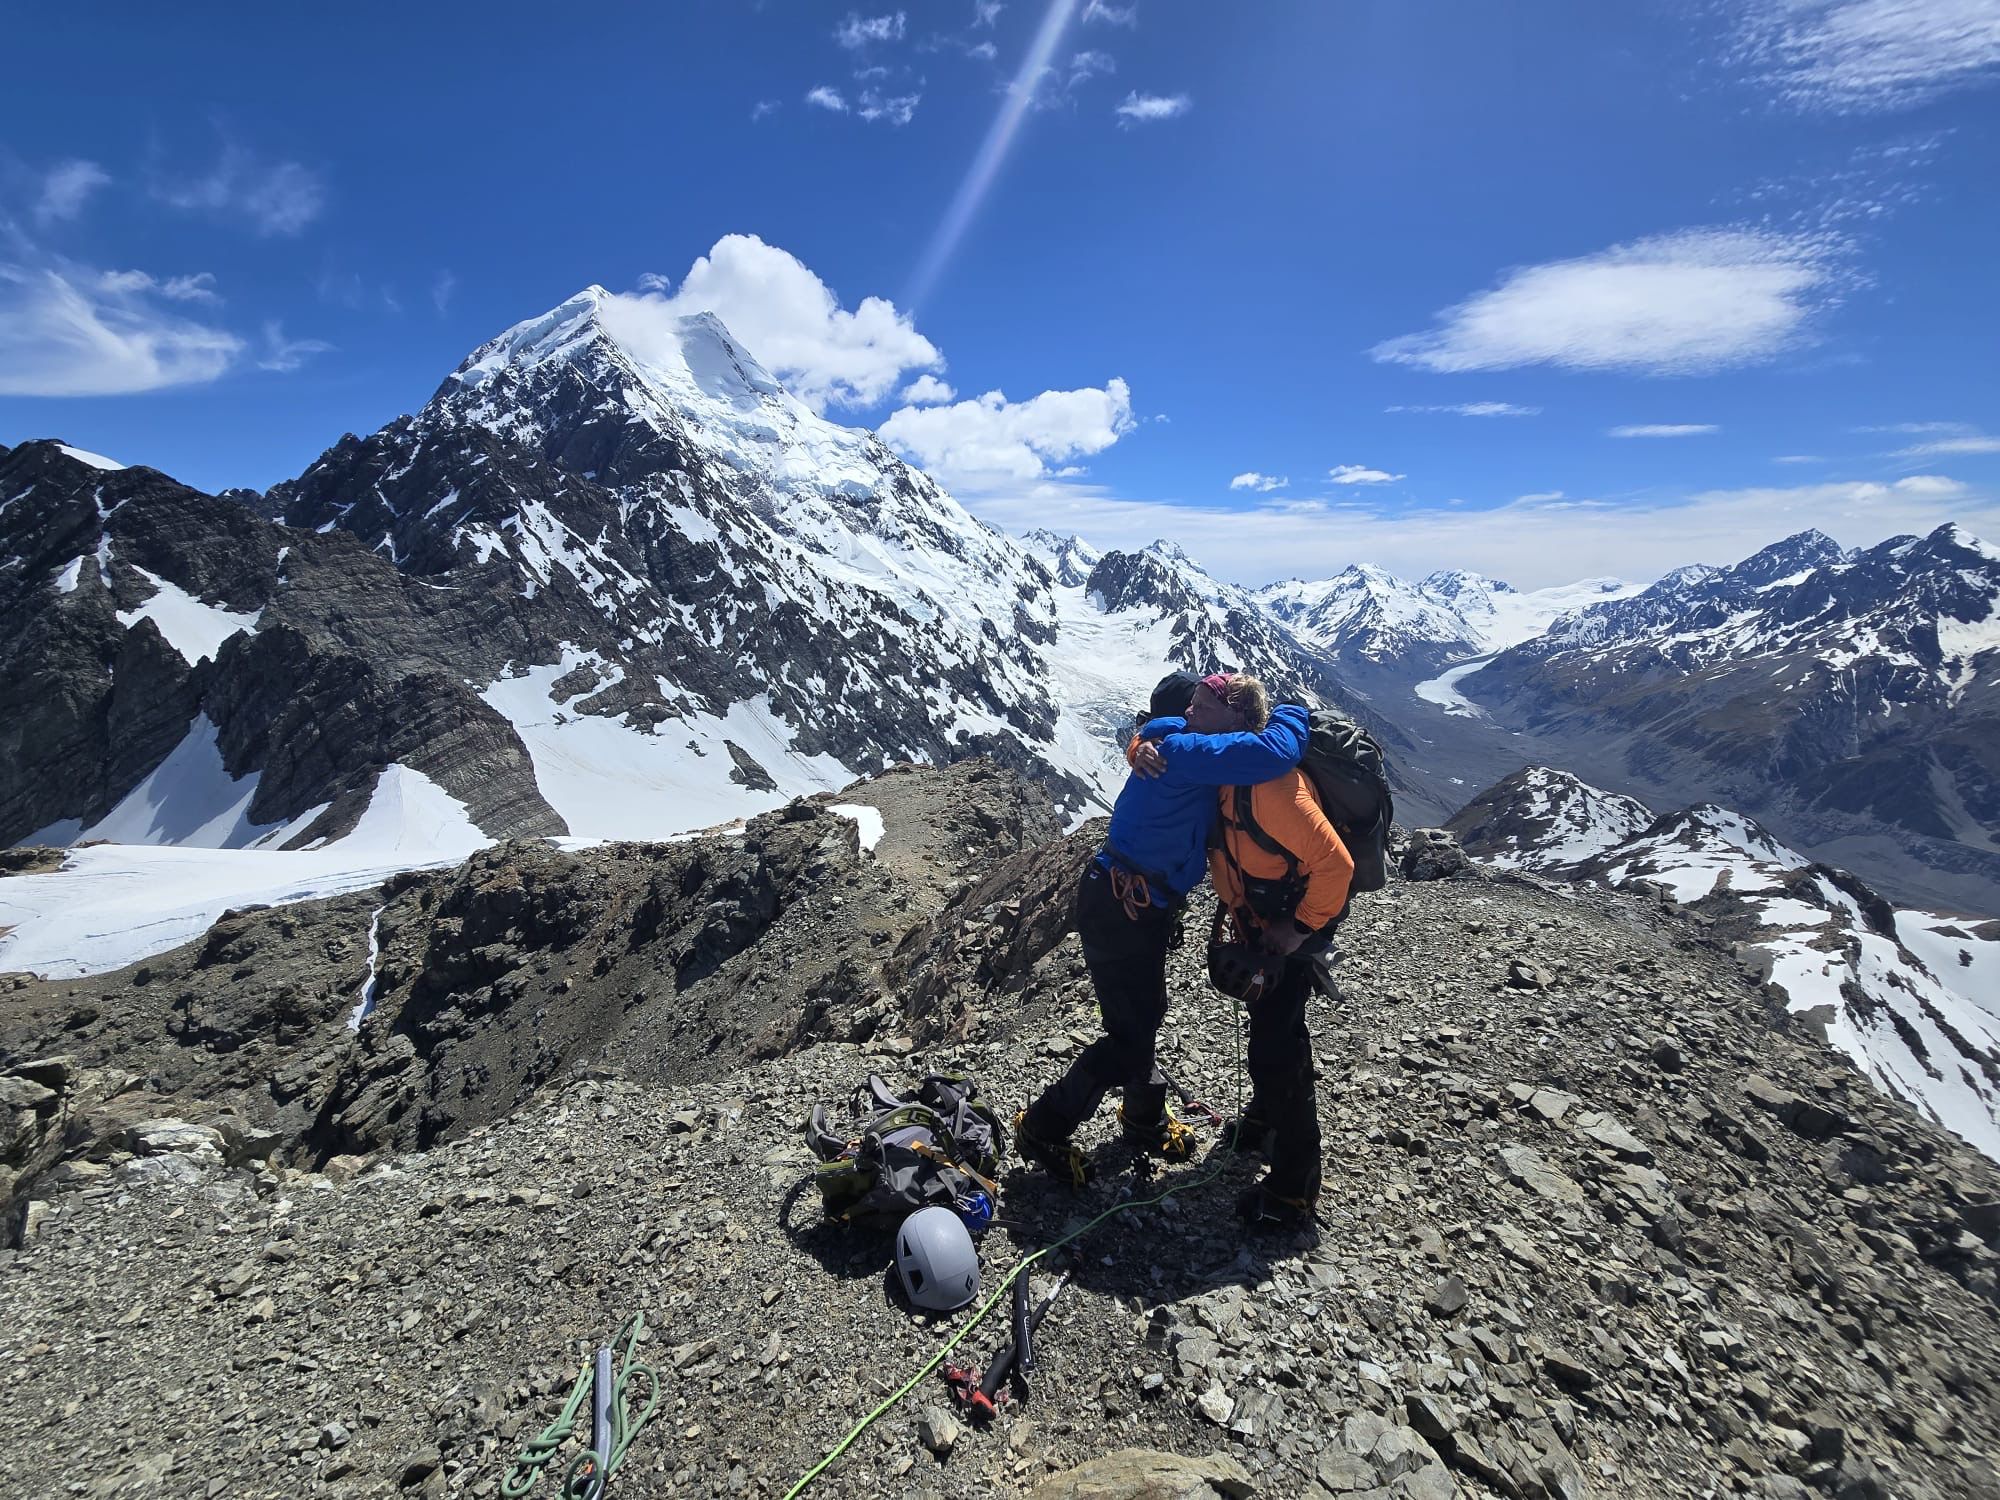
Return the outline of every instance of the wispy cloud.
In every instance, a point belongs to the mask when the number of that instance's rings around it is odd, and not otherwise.
[[[1859,426],[1852,429],[1855,433],[1870,434],[1883,433],[1887,434],[1918,435],[1942,433],[1968,433],[1974,430],[1969,424],[1955,421],[1911,421],[1895,423]]]
[[[1387,483],[1401,480],[1407,476],[1361,465],[1345,464],[1329,469],[1327,477],[1331,482],[1342,485],[1370,485]]]
[[[1988,83],[2000,76],[2000,5],[1991,0],[1754,0],[1741,11],[1733,57],[1775,87],[1781,96],[1804,107],[1839,112],[1897,109],[1920,103],[1948,89]]]
[[[698,257],[673,292],[666,277],[650,274],[640,279],[640,293],[612,297],[606,311],[619,337],[641,354],[648,347],[678,347],[678,318],[691,312],[713,312],[757,359],[801,399],[815,407],[872,405],[886,398],[907,375],[942,368],[945,360],[937,347],[915,329],[908,315],[884,298],[868,296],[850,311],[821,279],[793,255],[754,236],[734,234],[719,239],[707,255]]]
[[[1413,413],[1454,414],[1471,417],[1509,417],[1530,416],[1540,414],[1542,407],[1495,401],[1480,401],[1467,403],[1411,405],[1397,405],[1384,408],[1389,413]]]
[[[1239,474],[1232,478],[1229,485],[1231,490],[1245,490],[1266,493],[1286,488],[1290,482],[1288,477],[1275,477],[1252,471]]]
[[[1082,15],[1082,21],[1086,24],[1102,24],[1130,28],[1136,26],[1138,10],[1137,0],[1127,4],[1112,3],[1112,0],[1088,0]]]
[[[156,178],[151,187],[155,198],[180,209],[210,212],[247,221],[259,236],[295,236],[322,213],[326,199],[325,186],[319,175],[295,160],[269,162],[234,144],[225,145],[215,166],[203,175],[189,179]]]
[[[1067,87],[1073,90],[1094,76],[1110,75],[1116,71],[1116,63],[1111,54],[1098,50],[1085,50],[1073,54],[1067,67]]]
[[[1900,458],[1928,459],[1937,457],[1992,454],[2000,453],[2000,438],[1976,433],[1968,435],[1940,438],[1899,449],[1893,456]]]
[[[903,126],[909,123],[921,101],[921,95],[884,96],[872,89],[864,89],[859,96],[855,112],[863,120],[871,123],[881,121],[894,126]]]
[[[1026,401],[1012,403],[998,390],[950,405],[900,408],[879,426],[880,436],[951,487],[972,495],[1058,476],[1057,467],[1067,460],[1103,451],[1135,428],[1127,382],[1115,376],[1103,387],[1044,392]]]
[[[847,102],[838,90],[826,85],[820,85],[809,91],[805,97],[805,103],[828,111],[844,113],[848,111]]]
[[[299,369],[309,357],[334,350],[335,345],[315,339],[288,339],[285,335],[281,323],[275,320],[267,320],[263,325],[265,351],[257,362],[260,369],[281,372],[290,372]]]
[[[102,273],[98,278],[98,285],[103,291],[121,296],[150,292],[171,301],[219,305],[222,300],[216,289],[216,277],[211,273],[205,272],[159,279],[146,272],[134,270],[115,270]]]
[[[1814,314],[1835,303],[1851,279],[1843,265],[1849,246],[1839,235],[1783,235],[1741,228],[1688,230],[1617,246],[1594,255],[1510,270],[1498,286],[1440,312],[1438,328],[1389,340],[1371,350],[1376,359],[1446,372],[1494,370],[1544,364],[1567,368],[1692,375],[1768,360],[1803,341]]]
[[[1823,463],[1828,461],[1822,457],[1814,455],[1790,454],[1774,456],[1772,462],[1791,465]]]
[[[974,19],[972,24],[976,27],[992,27],[998,16],[1005,7],[1001,0],[974,0]]]
[[[431,291],[431,299],[440,317],[446,313],[457,288],[457,279],[453,272],[448,269],[439,272],[432,282]]]
[[[45,228],[55,223],[78,218],[92,194],[112,181],[111,175],[95,162],[84,160],[69,160],[59,164],[47,173],[34,212],[35,223]]]
[[[226,330],[161,306],[161,299],[200,303],[213,284],[208,276],[173,278],[164,283],[140,272],[95,272],[72,266],[34,266],[0,263],[0,396],[91,396],[132,394],[212,381],[224,373],[242,351],[242,341]],[[181,291],[178,299],[167,294],[169,284]]]
[[[1606,434],[1614,438],[1678,438],[1713,434],[1720,431],[1720,426],[1713,424],[1628,424],[1611,427]]]
[[[898,11],[891,14],[865,19],[855,12],[849,12],[833,33],[840,46],[853,50],[902,40],[906,31],[906,14]]]
[[[779,100],[773,99],[761,99],[754,104],[750,113],[750,118],[753,123],[759,122],[778,112],[781,106]]]
[[[1192,107],[1191,97],[1187,94],[1160,96],[1140,93],[1134,90],[1114,110],[1122,125],[1127,126],[1171,119],[1186,114]]]

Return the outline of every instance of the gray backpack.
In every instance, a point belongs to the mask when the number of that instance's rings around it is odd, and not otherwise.
[[[994,1178],[1005,1149],[1005,1132],[996,1113],[979,1099],[973,1081],[961,1075],[928,1074],[912,1098],[899,1094],[873,1073],[850,1095],[849,1118],[836,1126],[824,1104],[814,1105],[805,1124],[806,1142],[820,1160],[814,1176],[827,1218],[864,1226],[894,1227],[915,1210],[932,1205],[952,1207],[975,1191],[984,1190],[996,1208],[1000,1197]]]

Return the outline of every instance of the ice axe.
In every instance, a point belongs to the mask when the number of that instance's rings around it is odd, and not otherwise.
[[[1027,1375],[1035,1366],[1032,1338],[1070,1278],[1067,1269],[1041,1304],[1029,1313],[1029,1288],[1025,1275],[1014,1283],[1012,1340],[997,1352],[983,1377],[976,1366],[945,1365],[943,1375],[956,1403],[977,1420],[990,1420],[1007,1401],[1009,1380],[1019,1385],[1025,1397]]]

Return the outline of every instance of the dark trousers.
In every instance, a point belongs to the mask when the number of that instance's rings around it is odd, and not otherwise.
[[[1049,1142],[1065,1139],[1096,1111],[1109,1088],[1123,1088],[1127,1126],[1142,1128],[1164,1117],[1167,1084],[1155,1067],[1156,1037],[1167,1011],[1166,957],[1178,921],[1174,909],[1146,906],[1129,915],[1112,890],[1111,876],[1095,861],[1086,866],[1075,899],[1075,921],[1099,1006],[1104,1034],[1085,1048],[1062,1077],[1029,1107],[1026,1125],[1030,1134]]]
[[[1270,1127],[1269,1172],[1264,1185],[1271,1194],[1287,1198],[1316,1199],[1320,1191],[1322,1141],[1314,1083],[1311,1039],[1306,1020],[1306,1006],[1314,985],[1311,956],[1303,953],[1289,957],[1275,985],[1251,1007],[1247,1062],[1253,1097],[1246,1114]]]

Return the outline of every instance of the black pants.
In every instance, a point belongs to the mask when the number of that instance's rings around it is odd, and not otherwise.
[[[1251,1007],[1247,1063],[1253,1097],[1246,1113],[1271,1129],[1267,1191],[1282,1197],[1316,1199],[1320,1191],[1322,1141],[1314,1083],[1311,1041],[1305,1008],[1313,987],[1312,955],[1300,952],[1289,957],[1275,985]]]
[[[1095,860],[1086,867],[1076,893],[1075,921],[1100,1010],[1104,1034],[1082,1051],[1064,1075],[1030,1106],[1026,1123],[1029,1133],[1049,1142],[1065,1139],[1096,1111],[1109,1088],[1123,1088],[1126,1125],[1140,1129],[1164,1118],[1166,1085],[1155,1064],[1155,1039],[1167,1011],[1166,958],[1178,921],[1174,909],[1147,905],[1131,916],[1112,891],[1111,876]]]

